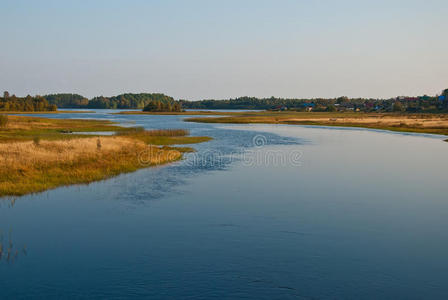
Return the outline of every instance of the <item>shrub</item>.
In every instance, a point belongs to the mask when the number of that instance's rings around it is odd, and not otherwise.
[[[329,112],[333,112],[337,111],[336,107],[333,105],[328,105],[326,110]]]
[[[33,143],[35,146],[39,146],[40,144],[40,137],[37,136],[33,138]]]
[[[395,112],[400,112],[404,111],[404,107],[402,103],[397,101],[395,102],[394,103],[392,109]]]

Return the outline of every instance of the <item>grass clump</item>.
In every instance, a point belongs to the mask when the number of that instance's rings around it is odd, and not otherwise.
[[[39,136],[37,136],[33,138],[33,143],[35,147],[40,146],[40,142],[41,140]]]
[[[149,130],[145,131],[137,130],[131,130],[123,131],[116,134],[119,136],[126,136],[135,138],[140,140],[148,144],[163,145],[178,145],[199,143],[208,141],[212,138],[206,137],[189,136],[189,131],[184,129],[157,129],[155,130]]]
[[[8,124],[8,122],[9,120],[7,115],[1,114],[0,115],[0,128],[6,128]]]

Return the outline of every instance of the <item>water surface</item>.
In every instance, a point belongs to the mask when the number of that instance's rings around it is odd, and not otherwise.
[[[360,129],[278,125],[225,125],[182,122],[184,116],[112,115],[102,111],[95,114],[57,114],[44,116],[59,118],[94,118],[115,120],[126,126],[143,126],[148,129],[169,128],[188,128],[193,135],[209,135],[215,140],[194,146],[199,152],[187,155],[185,160],[168,166],[146,169],[88,185],[64,187],[38,194],[0,201],[0,226],[3,248],[13,248],[8,261],[4,250],[0,265],[0,298],[126,298],[236,299],[352,299],[369,298],[442,299],[448,296],[446,281],[448,277],[448,187],[446,178],[448,145],[438,136],[406,134]]]

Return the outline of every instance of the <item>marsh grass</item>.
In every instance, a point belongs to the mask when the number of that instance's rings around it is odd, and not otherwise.
[[[6,128],[9,120],[7,115],[1,114],[0,115],[0,128]]]
[[[210,140],[206,137],[188,137],[189,132],[185,130],[162,130],[146,131],[141,128],[130,129],[119,127],[107,121],[59,120],[11,116],[12,121],[7,128],[0,130],[0,196],[18,196],[30,193],[42,191],[64,185],[87,183],[112,177],[121,173],[130,172],[146,167],[175,161],[182,158],[182,153],[195,150],[188,147],[172,147],[168,145],[195,143]],[[119,133],[112,136],[80,136],[63,134],[61,130],[70,131],[115,131]]]
[[[75,139],[59,141],[41,141],[38,145],[34,142],[17,142],[0,144],[0,195],[21,195],[33,192],[37,192],[63,185],[78,183],[86,183],[115,176],[121,173],[134,171],[140,168],[164,163],[177,160],[182,157],[181,152],[175,149],[165,149],[155,146],[147,145],[141,141],[125,137],[102,137],[100,150],[98,147],[98,138]],[[141,161],[142,152],[146,153],[144,165]]]
[[[165,145],[178,145],[199,143],[211,140],[209,137],[205,137],[189,136],[189,131],[184,129],[171,129],[143,130],[138,129],[134,130],[123,131],[116,134],[119,136],[126,136],[134,138],[142,141],[148,144]]]
[[[231,116],[215,117],[198,117],[185,119],[186,121],[208,123],[228,123],[245,124],[254,123],[277,124],[304,125],[339,126],[348,127],[354,127],[379,129],[403,132],[412,132],[448,135],[448,120],[447,115],[439,114],[407,114],[385,113],[377,113],[337,112],[333,113],[329,112],[311,112],[313,113],[305,112],[246,112],[242,113],[235,113]]]
[[[114,114],[135,115],[184,115],[188,116],[195,115],[230,115],[235,113],[237,112],[229,112],[209,111],[192,111],[172,112],[157,112],[137,111],[120,111],[122,112],[112,113]]]
[[[25,255],[26,257],[27,253],[27,249],[25,244],[21,249],[17,247],[17,245],[13,242],[12,237],[12,231],[10,230],[8,234],[7,238],[5,238],[2,231],[0,229],[0,263],[3,261],[9,264],[9,263],[13,263],[17,261],[19,254]]]
[[[21,141],[28,141],[38,137],[43,140],[57,140],[66,139],[85,138],[87,135],[77,134],[66,134],[70,132],[85,132],[108,131],[114,131],[116,132],[130,130],[127,128],[121,127],[109,121],[89,120],[65,119],[54,119],[19,116],[10,116],[8,118],[8,126],[4,127],[0,127],[0,142]]]
[[[158,137],[165,136],[173,137],[175,136],[177,137],[189,135],[189,131],[185,129],[164,129],[146,130],[142,127],[133,127],[126,131],[117,132],[116,135],[135,135],[156,136],[160,136]]]

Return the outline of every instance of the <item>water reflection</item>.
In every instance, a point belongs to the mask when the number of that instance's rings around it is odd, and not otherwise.
[[[0,263],[5,262],[9,264],[10,263],[15,263],[18,259],[20,255],[28,256],[27,255],[28,253],[26,245],[24,245],[20,247],[16,245],[13,241],[12,233],[12,229],[10,229],[6,235],[5,237],[5,235],[1,229],[0,230]]]
[[[0,209],[3,205],[4,206],[8,208],[13,208],[15,206],[17,197],[4,197],[2,200],[0,197]]]
[[[5,231],[0,228],[0,263],[13,263],[17,261],[20,255],[27,256],[28,253],[26,245],[20,246],[13,242],[12,228],[6,231]],[[17,198],[13,197],[8,199],[0,200],[0,208],[4,207],[10,209],[14,208]]]

